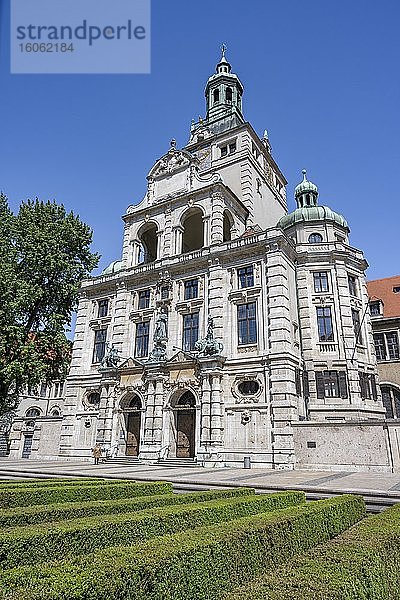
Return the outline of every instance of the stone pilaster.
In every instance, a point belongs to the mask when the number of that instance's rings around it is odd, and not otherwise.
[[[224,418],[223,420],[224,403],[221,384],[223,369],[225,358],[218,356],[207,357],[199,358],[199,375],[202,381],[201,417],[200,448],[198,454],[198,462],[211,466],[223,466],[224,462]]]
[[[223,242],[223,223],[224,201],[224,196],[218,189],[211,194],[212,205],[211,228],[210,237],[210,241],[211,245],[218,244]]]
[[[107,446],[111,447],[115,404],[116,404],[116,387],[118,383],[118,373],[110,369],[102,372],[99,413],[96,437],[96,443],[102,446]]]
[[[160,458],[160,452],[162,448],[162,438],[164,413],[163,409],[164,399],[164,389],[165,375],[161,364],[155,364],[148,367],[145,379],[147,382],[147,394],[145,420],[144,439],[143,443],[141,444],[139,457],[142,461],[155,462]]]

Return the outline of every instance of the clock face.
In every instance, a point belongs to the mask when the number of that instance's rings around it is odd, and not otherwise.
[[[198,151],[197,156],[198,160],[202,163],[203,163],[210,157],[211,153],[211,148],[209,147]]]

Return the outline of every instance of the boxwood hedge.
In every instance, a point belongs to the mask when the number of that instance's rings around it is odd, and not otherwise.
[[[69,478],[57,479],[59,478],[32,481],[32,480],[13,481],[7,480],[6,482],[0,479],[0,489],[9,489],[7,490],[16,489],[28,488],[30,489],[38,487],[52,487],[60,485],[79,485],[93,483],[93,484],[106,483],[118,481],[122,481],[122,479],[118,480],[114,479],[107,479],[87,477],[83,478]]]
[[[101,519],[95,517],[59,522],[48,526],[47,524],[13,528],[0,533],[0,563],[3,568],[10,568],[18,565],[60,559],[92,551],[96,549],[119,544],[128,545],[137,544],[152,537],[209,524],[221,522],[247,515],[251,515],[305,502],[304,492],[281,492],[276,494],[241,496],[179,506],[168,506],[120,515],[103,515]]]
[[[193,502],[200,502],[213,499],[253,495],[256,491],[251,488],[233,488],[226,490],[214,490],[182,494],[169,494],[122,498],[122,499],[102,501],[74,502],[26,507],[17,507],[12,509],[0,511],[0,528],[39,524],[47,522],[65,520],[105,514],[118,514],[136,511],[159,506],[178,504],[185,504]]]
[[[142,483],[131,481],[119,481],[105,485],[102,483],[95,484],[91,483],[83,483],[82,485],[50,486],[45,486],[32,488],[10,489],[0,489],[0,508],[8,508],[20,506],[26,506],[42,504],[50,504],[60,502],[79,502],[91,500],[101,500],[123,498],[134,496],[168,493],[172,493],[172,484],[168,482],[154,482]]]
[[[121,600],[186,600],[190,598],[200,600],[221,599],[224,593],[261,573],[267,568],[280,564],[296,554],[337,535],[364,516],[366,507],[360,497],[348,496],[320,501],[267,513],[243,517],[236,520],[164,536],[133,547],[120,546],[106,549],[64,562],[21,567],[3,572],[0,576],[0,597],[7,600],[15,599],[22,600],[96,600],[110,598]]]
[[[350,529],[334,540],[315,549],[285,565],[274,573],[268,573],[264,576],[251,582],[228,595],[225,600],[259,600],[263,599],[276,600],[379,600],[400,598],[400,506],[397,505],[380,514],[369,517]]]

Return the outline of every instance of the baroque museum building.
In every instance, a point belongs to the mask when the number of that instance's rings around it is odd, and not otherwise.
[[[70,372],[55,414],[21,422],[11,435],[11,456],[20,456],[29,435],[24,456],[72,458],[89,458],[96,441],[116,459],[130,457],[141,462],[192,463],[208,466],[242,466],[248,456],[255,467],[391,470],[398,459],[396,424],[388,428],[380,391],[365,276],[367,263],[361,251],[351,246],[346,219],[319,201],[318,187],[307,179],[306,171],[295,189],[296,210],[288,213],[285,178],[272,156],[267,132],[261,139],[242,115],[243,86],[223,53],[221,60],[206,85],[206,117],[192,123],[188,144],[180,150],[172,139],[168,152],[154,163],[147,176],[147,191],[141,203],[129,206],[125,214],[122,255],[99,275],[82,283]]]

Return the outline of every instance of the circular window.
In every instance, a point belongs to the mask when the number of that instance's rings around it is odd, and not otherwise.
[[[245,380],[247,381],[243,381],[238,385],[238,389],[241,394],[246,396],[250,395],[254,395],[258,392],[260,388],[260,384],[255,380]]]
[[[322,235],[318,233],[312,233],[309,237],[308,239],[309,243],[321,243],[323,240]]]
[[[86,399],[86,403],[90,406],[96,406],[100,404],[100,394],[96,392],[93,392],[89,394]]]

